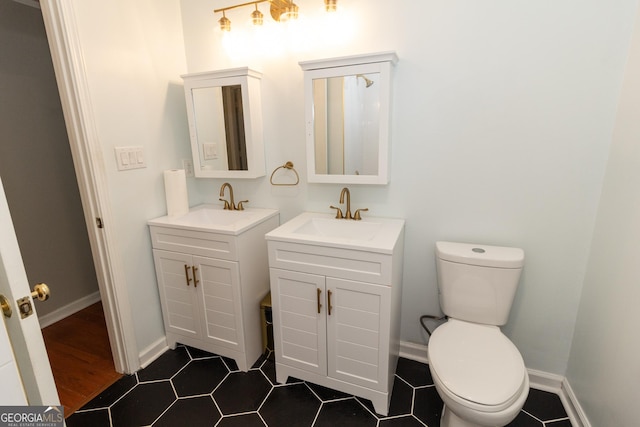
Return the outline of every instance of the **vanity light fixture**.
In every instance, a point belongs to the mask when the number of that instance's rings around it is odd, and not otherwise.
[[[251,17],[253,25],[258,25],[258,26],[263,24],[263,17],[264,15],[259,11],[257,3],[255,5],[255,10],[256,11],[252,12]]]
[[[282,22],[297,19],[299,14],[299,7],[291,0],[258,0],[249,2],[226,7],[214,10],[214,13],[222,13],[223,17],[218,21],[220,25],[221,31],[231,31],[231,21],[225,15],[226,11],[237,8],[246,6],[255,5],[255,9],[251,14],[251,20],[253,24],[258,26],[263,24],[263,15],[258,8],[258,4],[266,2],[270,4],[270,15],[275,21]],[[337,9],[337,0],[324,0],[325,4],[325,10],[328,12],[335,12]]]
[[[290,4],[285,7],[285,11],[284,13],[280,15],[280,21],[284,22],[285,21],[298,19],[299,13],[299,8],[295,3],[291,2],[290,3]]]
[[[325,0],[325,10],[328,12],[335,12],[337,9],[337,0]]]
[[[230,32],[231,28],[231,23],[229,19],[225,17],[225,13],[223,10],[223,16],[219,21],[220,27],[222,31]]]

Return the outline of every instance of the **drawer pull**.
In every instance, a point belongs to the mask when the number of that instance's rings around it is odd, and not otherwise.
[[[332,306],[331,303],[331,297],[332,293],[329,289],[327,292],[328,304],[327,311],[328,309],[328,315],[331,315]]]
[[[192,266],[192,274],[194,282],[194,287],[197,288],[197,283],[198,285],[199,281],[196,274],[198,270],[198,268],[194,266]]]
[[[322,292],[320,288],[317,288],[317,311],[319,315],[321,312],[321,306],[322,308],[321,299],[321,292]]]
[[[186,263],[184,266],[186,281],[186,285],[189,286],[192,279],[189,276],[189,267]]]

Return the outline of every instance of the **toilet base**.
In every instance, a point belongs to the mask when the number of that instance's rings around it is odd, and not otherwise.
[[[488,426],[483,426],[479,424],[470,422],[459,417],[455,414],[444,404],[440,422],[440,427],[490,427]]]

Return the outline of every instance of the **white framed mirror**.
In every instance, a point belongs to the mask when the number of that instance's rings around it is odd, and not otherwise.
[[[317,183],[366,184],[387,184],[389,179],[391,86],[393,67],[399,59],[393,51],[381,53],[299,62],[304,74],[308,182]]]
[[[257,178],[265,175],[265,165],[262,129],[261,94],[261,73],[246,67],[183,75],[186,102],[195,177],[204,178]]]

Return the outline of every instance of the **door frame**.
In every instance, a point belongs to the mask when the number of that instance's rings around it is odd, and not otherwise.
[[[80,194],[102,302],[115,368],[118,372],[129,374],[140,369],[140,363],[125,275],[117,242],[104,163],[90,96],[88,80],[74,12],[71,0],[41,0],[40,4],[51,54]]]

